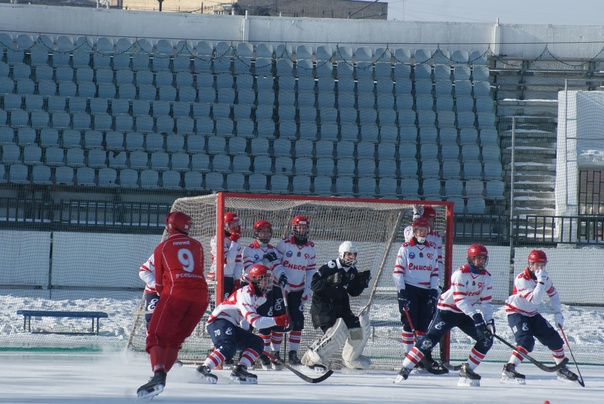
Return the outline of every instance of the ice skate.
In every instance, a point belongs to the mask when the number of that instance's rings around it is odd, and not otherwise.
[[[301,365],[301,362],[299,358],[298,359],[297,351],[291,350],[288,355],[288,360],[289,364],[294,366],[297,365]]]
[[[423,369],[429,373],[437,375],[449,373],[449,370],[440,363],[433,359],[431,352],[428,351],[424,357],[420,362],[416,368]]]
[[[512,363],[506,363],[503,368],[502,375],[502,380],[501,378],[502,383],[506,383],[510,382],[520,384],[526,384],[525,375],[522,374],[516,371],[516,365]]]
[[[400,371],[399,371],[395,380],[394,383],[398,384],[401,383],[408,378],[409,374],[411,371],[411,369],[404,367],[402,367]]]
[[[201,365],[196,369],[199,374],[201,382],[205,384],[216,384],[218,379],[216,375],[212,374],[210,369],[209,367],[204,365]]]
[[[463,363],[459,375],[460,376],[457,385],[460,386],[465,386],[476,387],[480,386],[481,376],[476,373],[471,369],[469,367],[468,363]]]
[[[574,382],[578,381],[578,376],[574,373],[566,366],[564,366],[557,371],[558,380],[565,381],[569,381]]]
[[[260,362],[263,370],[270,370],[271,368],[271,362],[269,358],[266,355],[262,354],[259,357]]]
[[[137,398],[151,399],[162,392],[165,386],[166,382],[166,372],[162,370],[155,372],[153,377],[145,384],[138,388],[137,393]]]
[[[282,360],[278,351],[272,351],[272,355],[279,361],[271,361],[271,365],[273,370],[279,371],[283,369],[282,361]]]
[[[242,384],[257,384],[257,375],[248,372],[246,366],[239,364],[239,365],[235,366],[232,371],[230,377],[232,382]]]

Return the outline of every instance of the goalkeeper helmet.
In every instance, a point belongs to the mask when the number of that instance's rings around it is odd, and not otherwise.
[[[428,220],[423,217],[414,220],[412,224],[413,234],[418,243],[422,244],[425,243],[427,234],[430,230],[430,224]]]
[[[304,244],[308,240],[308,236],[310,224],[309,220],[304,216],[295,216],[292,221],[292,232],[298,244]]]
[[[545,268],[547,262],[547,256],[543,250],[532,250],[528,256],[528,265],[531,270],[541,269]]]
[[[240,228],[239,219],[236,213],[234,212],[226,212],[223,217],[224,227],[225,231],[229,232],[231,234],[240,232]]]
[[[272,224],[265,220],[258,220],[253,224],[254,232],[254,237],[262,243],[267,244],[269,243],[272,236]],[[266,231],[262,230],[268,230],[268,235]],[[261,235],[261,231],[263,234]]]
[[[247,279],[254,287],[256,293],[265,294],[272,289],[273,283],[273,275],[271,271],[265,266],[261,264],[256,264],[251,266],[249,270],[247,275]]]
[[[473,244],[468,248],[467,255],[467,259],[469,264],[475,268],[479,270],[483,269],[487,266],[488,262],[488,252],[485,246],[480,244]]]
[[[169,234],[176,234],[180,233],[183,234],[188,235],[191,228],[192,222],[191,217],[181,212],[177,211],[172,211],[166,218],[166,228]]]
[[[341,264],[345,266],[353,266],[357,261],[356,257],[357,257],[358,250],[357,245],[350,241],[344,241],[339,247],[339,256]]]

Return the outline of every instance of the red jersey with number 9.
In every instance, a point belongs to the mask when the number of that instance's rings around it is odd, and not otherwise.
[[[179,299],[203,303],[207,301],[207,291],[208,287],[204,275],[204,255],[203,248],[200,242],[184,234],[172,234],[155,248],[154,255],[157,289],[161,296],[172,296]]]

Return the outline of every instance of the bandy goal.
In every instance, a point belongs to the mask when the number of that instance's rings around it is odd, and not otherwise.
[[[224,212],[237,212],[242,229],[241,248],[253,241],[253,222],[262,219],[271,222],[273,231],[272,245],[276,245],[280,239],[291,234],[291,220],[298,215],[306,216],[310,222],[310,240],[314,242],[317,254],[317,268],[332,259],[337,258],[339,245],[346,240],[355,242],[359,249],[357,267],[359,271],[370,270],[372,275],[370,287],[359,296],[351,299],[352,310],[356,315],[366,306],[370,306],[371,336],[364,352],[377,368],[399,368],[402,358],[401,325],[397,299],[397,293],[392,277],[395,260],[399,249],[404,240],[403,229],[412,223],[413,205],[431,205],[438,214],[433,228],[441,234],[443,241],[443,259],[445,270],[445,279],[450,279],[451,268],[453,225],[453,204],[449,202],[409,201],[401,200],[310,197],[299,195],[261,195],[226,193],[219,193],[210,195],[177,199],[173,204],[172,211],[181,211],[194,218],[190,235],[200,241],[204,247],[206,273],[210,266],[210,239],[223,225]],[[179,360],[202,362],[212,346],[211,341],[205,331],[206,316],[192,336],[188,338],[179,354]],[[312,327],[308,311],[311,305],[307,303],[305,327],[302,334],[301,353],[323,332]],[[134,327],[130,345],[137,350],[144,350],[145,330],[143,318]],[[212,281],[210,296],[212,308],[216,294]],[[442,354],[448,359],[448,341],[444,341]],[[217,268],[222,268],[222,256],[217,258]],[[287,351],[287,337],[281,348]]]

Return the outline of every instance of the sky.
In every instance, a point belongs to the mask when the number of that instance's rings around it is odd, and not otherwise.
[[[499,19],[500,23],[511,24],[542,24],[565,25],[604,25],[604,0],[580,0],[576,1],[558,0],[509,0],[505,1],[471,0],[383,0],[388,2],[388,12],[390,20],[410,21],[439,21],[477,23],[494,23]]]

